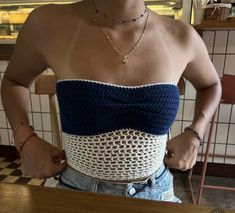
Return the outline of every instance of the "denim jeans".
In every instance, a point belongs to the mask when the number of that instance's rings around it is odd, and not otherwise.
[[[169,170],[170,169],[163,164],[158,171],[148,178],[146,180],[129,183],[117,183],[109,181],[103,180],[98,179],[87,176],[76,171],[69,167],[60,175],[58,184],[57,185],[58,188],[70,189],[83,191],[103,193],[107,194],[120,195],[136,198],[140,198],[153,200],[173,202],[177,203],[181,203],[180,199],[179,199],[174,195],[173,184],[173,177]]]

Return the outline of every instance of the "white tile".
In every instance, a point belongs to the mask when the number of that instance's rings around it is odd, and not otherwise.
[[[42,113],[43,127],[44,130],[51,131],[51,123],[50,114],[48,114]]]
[[[209,57],[212,62],[213,55],[211,54],[209,54]]]
[[[222,77],[223,73],[223,69],[224,65],[225,55],[214,55],[213,61],[213,65],[214,65],[217,72],[220,77]]]
[[[203,155],[204,157],[207,148],[207,144],[208,144],[206,140],[203,144],[203,146],[201,146],[203,151]],[[213,143],[210,144],[209,152],[210,154],[214,152],[214,150],[215,144]]]
[[[184,101],[180,100],[179,106],[176,116],[176,120],[182,120],[183,110],[183,102]]]
[[[215,154],[221,155],[225,155],[225,152],[226,144],[216,144],[215,147]]]
[[[193,120],[194,113],[194,109],[195,101],[191,101],[185,100],[184,115],[184,119],[187,120],[193,121],[191,120]]]
[[[41,108],[40,110],[40,103],[39,96],[34,94],[31,94],[32,107],[32,111],[35,112],[40,112]]]
[[[227,145],[226,155],[235,156],[235,145]]]
[[[235,124],[230,124],[229,133],[228,139],[228,143],[233,144],[235,145]]]
[[[182,133],[184,131],[185,127],[190,126],[192,122],[184,121],[182,121]]]
[[[213,163],[224,163],[224,158],[218,157],[215,156],[213,159]]]
[[[181,123],[183,122],[179,121],[175,121],[172,126],[171,131],[171,136],[174,137],[180,134],[181,132]]]
[[[35,131],[35,132],[38,136],[39,137],[43,139],[43,132],[41,131]]]
[[[41,95],[40,98],[42,108],[42,112],[50,112],[49,101],[48,95]]]
[[[34,129],[37,130],[42,130],[42,126],[41,113],[33,113],[33,117]]]
[[[235,55],[227,55],[225,69],[225,74],[231,74],[235,75]]]
[[[226,158],[225,163],[228,164],[235,164],[235,159],[232,159]]]
[[[198,161],[202,161],[203,160],[202,155],[202,146],[200,146],[198,150],[197,162]]]
[[[29,111],[28,115],[30,124],[34,126],[33,120],[32,117],[33,116],[31,111],[30,113]]]
[[[228,47],[227,52],[230,53],[235,53],[235,31],[230,31],[229,36]]]
[[[227,37],[228,34],[227,31],[216,31],[215,47],[214,50],[215,53],[225,53],[226,49]]]
[[[44,132],[44,140],[45,140],[51,144],[52,144],[52,139],[53,141],[52,137],[52,133],[50,132]]]
[[[231,119],[231,123],[235,123],[235,105],[233,105],[232,108],[232,114]]]
[[[6,116],[4,111],[0,111],[0,128],[6,128],[7,127]]]
[[[5,72],[6,69],[8,64],[8,61],[6,61],[0,60],[0,72]]]
[[[5,129],[0,129],[1,141],[2,145],[11,145],[10,138],[9,139],[10,135],[8,135],[8,131]]]
[[[229,120],[231,111],[231,105],[225,104],[220,104],[219,118],[219,122],[227,122],[228,124]]]
[[[34,81],[31,86],[30,89],[30,91],[31,93],[35,93],[35,81]]]
[[[1,97],[0,100],[0,110],[4,110],[3,107]],[[1,84],[0,87],[1,89]]]
[[[206,32],[203,32],[202,38],[207,48],[209,53],[211,53],[213,48],[214,36],[214,32],[208,31],[204,31]]]
[[[220,143],[225,143],[226,141],[227,136],[228,132],[228,124],[218,124],[217,127],[218,125],[216,137],[216,141]]]
[[[188,81],[186,81],[185,97],[187,99],[195,99],[196,95],[196,91],[192,84]]]

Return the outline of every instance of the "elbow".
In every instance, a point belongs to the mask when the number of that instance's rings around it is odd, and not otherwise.
[[[210,94],[210,96],[215,98],[218,102],[221,100],[222,94],[222,87],[220,79],[218,77],[218,80],[214,82],[208,86],[207,86],[203,88],[198,89],[197,92],[199,94]]]

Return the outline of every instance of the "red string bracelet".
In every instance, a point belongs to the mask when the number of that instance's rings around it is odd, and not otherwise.
[[[32,134],[27,137],[24,141],[20,143],[19,152],[20,154],[23,150],[23,148],[25,145],[29,140],[31,138],[36,135],[37,135],[34,131]]]

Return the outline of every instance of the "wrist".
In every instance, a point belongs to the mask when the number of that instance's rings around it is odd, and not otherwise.
[[[192,134],[193,136],[194,134],[194,138],[195,136],[198,140],[201,146],[203,143],[203,137],[199,135],[201,134],[195,129],[191,126],[187,126],[189,127],[185,127],[184,132],[188,132]]]
[[[32,137],[36,136],[37,134],[33,132],[34,133],[31,133],[27,138],[26,137],[24,141],[23,139],[23,141],[19,143],[19,147],[18,152],[21,154],[26,143],[30,141]]]
[[[14,133],[13,131],[13,136],[15,143],[17,149],[19,150],[20,143],[21,143],[30,135],[34,133],[34,130],[32,126],[24,125],[26,124],[21,124],[20,127],[19,125],[17,129]]]

